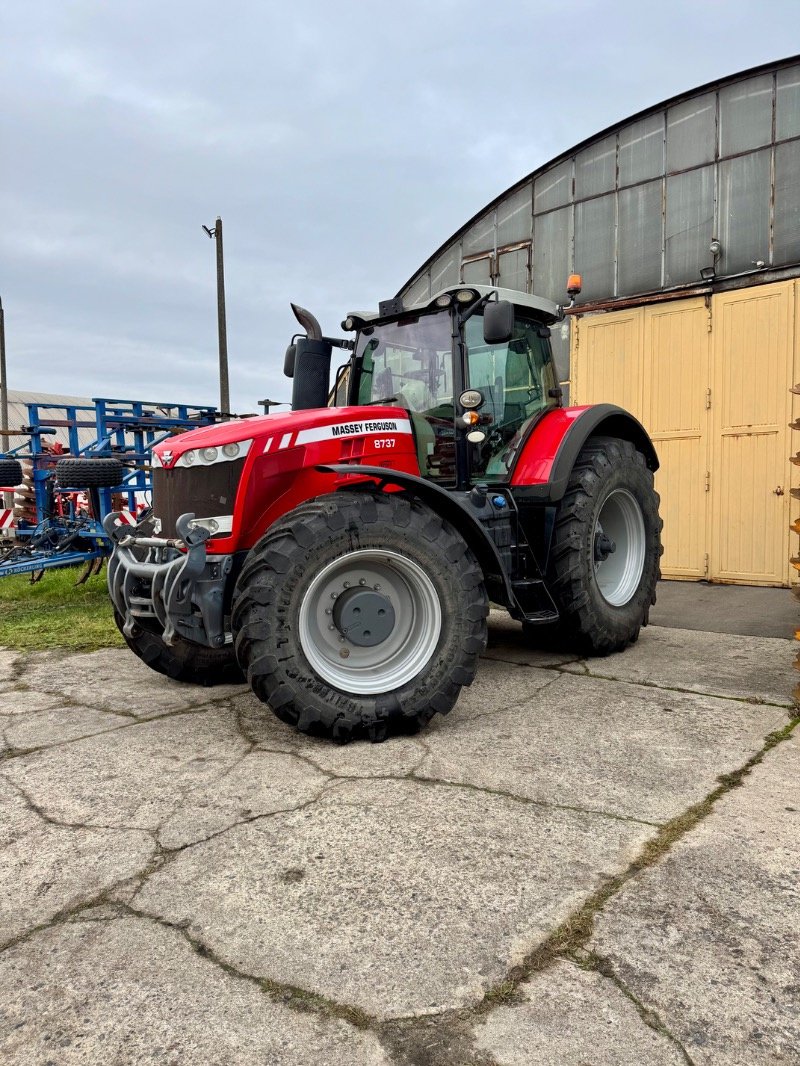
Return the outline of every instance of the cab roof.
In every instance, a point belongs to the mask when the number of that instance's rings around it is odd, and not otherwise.
[[[475,299],[493,293],[497,294],[498,300],[507,300],[517,308],[534,311],[540,316],[550,321],[558,321],[561,316],[559,305],[541,297],[515,290],[494,286],[469,283],[449,286],[438,291],[425,300],[403,305],[403,313],[428,310],[434,307],[438,298],[444,295],[453,295],[459,291],[469,290],[475,293]],[[378,311],[350,312],[350,316],[365,322],[377,321],[386,318],[396,318],[397,314],[383,315]]]

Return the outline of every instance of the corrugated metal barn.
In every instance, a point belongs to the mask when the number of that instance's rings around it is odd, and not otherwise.
[[[557,364],[570,404],[615,401],[639,416],[654,439],[663,465],[657,479],[665,522],[663,572],[667,577],[782,586],[790,583],[790,487],[800,487],[788,425],[800,412],[789,388],[800,379],[800,56],[711,83],[669,100],[596,135],[531,173],[488,205],[436,251],[399,293],[411,303],[459,281],[501,285],[563,301],[568,273],[581,272],[584,286],[579,305],[552,337]]]

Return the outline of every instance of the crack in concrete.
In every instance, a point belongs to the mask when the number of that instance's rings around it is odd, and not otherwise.
[[[497,658],[488,661],[495,661],[524,669],[530,669],[554,671],[561,675],[577,677],[586,677],[601,681],[691,695],[743,703],[759,706],[774,707],[787,712],[791,716],[797,705],[797,701],[786,703],[779,703],[759,697],[738,696],[668,685],[654,682],[593,673],[586,662],[582,660],[574,663],[560,664],[521,663],[514,660]],[[585,672],[579,674],[566,668],[568,666],[582,666]],[[792,699],[787,695],[787,700]]]
[[[30,938],[39,932],[71,920],[112,920],[111,916],[81,917],[99,904],[111,904],[119,915],[129,914],[179,932],[197,953],[230,975],[251,982],[272,999],[295,1010],[345,1021],[357,1028],[372,1031],[388,1051],[410,1066],[496,1066],[491,1058],[474,1047],[474,1022],[500,1005],[514,1001],[520,986],[533,972],[542,972],[563,957],[578,963],[581,951],[593,934],[594,918],[627,882],[657,862],[671,847],[712,812],[718,800],[732,789],[739,786],[771,749],[788,738],[800,723],[798,716],[786,727],[767,736],[761,749],[737,771],[722,778],[719,786],[704,799],[665,825],[623,872],[608,881],[593,894],[519,965],[512,968],[503,980],[488,989],[482,1000],[470,1008],[449,1009],[436,1016],[402,1018],[384,1022],[354,1006],[338,1003],[320,994],[240,971],[216,954],[182,925],[133,907],[133,899],[150,876],[178,853],[202,842],[193,842],[170,853],[156,841],[157,850],[147,868],[135,878],[126,878],[84,901],[61,912],[5,945],[3,951]],[[644,1022],[670,1038],[690,1066],[693,1062],[680,1043],[655,1014],[649,1011],[614,974],[615,984],[636,1006]],[[344,781],[375,779],[330,776],[317,795],[292,811],[318,802],[326,790]],[[137,879],[140,883],[130,902],[113,901],[114,890]],[[416,778],[413,774],[396,779],[428,784],[459,785]],[[43,820],[49,820],[14,782],[10,782]],[[280,811],[253,817],[253,821],[286,812]],[[230,826],[214,836],[230,831]]]
[[[0,755],[0,763],[28,755],[63,747],[96,737],[138,726],[144,726],[178,717],[202,714],[225,704],[231,697],[221,697],[216,700],[195,707],[178,709],[148,718],[138,718],[132,715],[119,713],[121,717],[129,718],[130,720],[107,729],[69,738],[49,744],[39,745],[28,748],[11,748]],[[71,707],[108,714],[117,714],[117,712],[102,706],[73,703]],[[32,714],[53,713],[50,711],[40,711]],[[18,715],[13,717],[21,718],[25,716]]]
[[[121,832],[139,832],[144,833],[151,837],[157,846],[156,831],[147,826],[127,825],[110,825],[94,823],[73,822],[59,819],[49,814],[31,798],[22,786],[4,774],[0,774],[0,777],[14,789],[30,810],[46,823],[56,827],[80,830],[105,830]]]
[[[259,977],[237,968],[225,960],[190,932],[187,923],[174,923],[162,917],[136,908],[131,903],[116,904],[122,914],[127,914],[140,920],[149,921],[177,933],[183,937],[197,955],[207,960],[230,976],[247,982],[255,986],[272,1000],[303,1013],[311,1013],[320,1017],[334,1018],[347,1022],[355,1028],[363,1030],[377,1030],[379,1020],[356,1006],[339,1003],[322,995],[285,983]]]
[[[379,776],[367,775],[344,775],[330,774],[334,784],[350,782],[389,781],[402,783],[411,782],[419,785],[452,788],[507,799],[520,804],[540,807],[547,810],[556,810],[601,817],[616,821],[643,825],[658,829],[665,823],[649,821],[631,816],[620,815],[600,809],[583,808],[579,806],[555,803],[551,801],[533,799],[504,790],[470,783],[417,775],[415,770],[403,775],[384,774]],[[349,806],[358,808],[371,805],[354,802],[338,801],[344,806]]]
[[[594,933],[594,919],[628,882],[652,866],[668,853],[675,844],[711,814],[719,800],[734,788],[739,787],[750,773],[759,765],[770,750],[790,737],[800,722],[800,715],[782,729],[767,735],[761,748],[737,770],[719,777],[720,784],[702,800],[660,827],[654,838],[646,842],[640,853],[623,872],[607,880],[520,964],[510,970],[503,982],[518,988],[531,974],[546,970],[558,959],[585,947]],[[483,1002],[492,996],[491,988]]]
[[[237,819],[237,821],[206,836],[175,847],[170,847],[159,842],[159,846],[163,853],[165,860],[170,860],[178,854],[191,848],[198,846],[223,835],[234,829],[283,814],[291,813],[305,809],[316,803],[322,798],[325,791],[332,786],[336,785],[339,781],[329,780],[322,785],[317,794],[299,804]],[[136,890],[133,899],[140,889]]]
[[[240,820],[204,838],[173,849],[163,848],[156,830],[135,826],[102,826],[60,821],[45,813],[16,782],[2,775],[43,821],[66,828],[138,831],[150,834],[155,846],[154,856],[140,874],[124,879],[31,929],[3,946],[1,952],[42,932],[72,920],[103,922],[130,915],[180,932],[196,952],[232,976],[253,983],[272,999],[295,1010],[344,1020],[357,1028],[371,1030],[398,1060],[418,1066],[496,1066],[491,1058],[474,1048],[473,1022],[504,1003],[513,1002],[521,984],[533,973],[546,970],[559,959],[567,958],[577,965],[586,965],[586,958],[634,1004],[643,1022],[670,1039],[691,1066],[692,1058],[654,1012],[649,1011],[601,957],[580,955],[593,934],[595,918],[626,883],[659,861],[680,840],[711,813],[719,799],[741,784],[771,749],[788,738],[800,722],[800,717],[793,717],[784,729],[768,734],[761,749],[738,770],[719,778],[720,785],[699,802],[665,824],[655,823],[602,811],[532,800],[502,790],[421,776],[417,773],[431,753],[425,740],[413,738],[424,749],[421,758],[406,775],[340,775],[324,769],[305,753],[262,748],[246,733],[240,708],[234,709],[237,731],[250,746],[221,776],[229,773],[256,749],[300,760],[327,778],[315,796],[304,803]],[[624,871],[604,883],[518,966],[488,990],[481,1001],[470,1008],[448,1009],[434,1016],[393,1019],[386,1023],[352,1005],[340,1004],[317,993],[238,971],[188,932],[187,928],[136,908],[132,904],[144,884],[157,871],[183,851],[218,837],[241,825],[304,809],[321,800],[326,792],[344,782],[379,780],[411,781],[421,785],[453,787],[506,798],[518,802],[647,825],[659,830]],[[584,661],[578,663],[585,672],[579,676],[559,665],[537,666],[500,659],[493,660],[524,668],[548,669],[563,674],[748,703],[754,700],[592,674]],[[231,700],[230,694],[192,708],[182,708],[154,718],[136,718],[111,730],[19,752],[24,755],[157,720],[205,712]],[[139,883],[129,903],[113,900],[113,892],[134,881]],[[104,903],[115,908],[117,914],[93,917],[88,912]],[[559,678],[555,678],[525,702],[533,702]],[[190,786],[172,809],[169,818],[192,790]],[[109,707],[73,704],[108,713]],[[786,710],[785,705],[759,701]]]
[[[687,1066],[696,1066],[686,1049],[678,1038],[667,1026],[655,1010],[646,1006],[616,972],[608,959],[594,952],[584,954],[568,953],[568,957],[581,969],[593,971],[609,981],[632,1003],[644,1024],[670,1041],[678,1050]]]

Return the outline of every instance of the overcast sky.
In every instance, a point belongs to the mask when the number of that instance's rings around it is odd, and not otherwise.
[[[800,52],[797,1],[642,3],[584,0],[372,2],[151,0],[5,0],[0,17],[0,190],[0,295],[5,309],[9,387],[83,395],[206,403],[218,402],[214,246],[200,228],[223,216],[231,389],[233,410],[252,411],[263,396],[288,400],[291,385],[281,374],[283,351],[295,327],[288,301],[301,302],[333,333],[346,312],[393,295],[425,259],[474,213],[517,180],[582,139],[644,108],[712,79]]]

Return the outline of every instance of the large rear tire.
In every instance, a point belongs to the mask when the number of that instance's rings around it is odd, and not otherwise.
[[[167,645],[158,634],[137,626],[132,637],[123,634],[123,618],[114,610],[115,622],[129,648],[147,665],[155,671],[177,681],[207,686],[222,684],[239,684],[245,681],[236,661],[233,645],[217,649],[200,646],[177,636],[172,645]]]
[[[660,576],[659,561],[663,550],[660,537],[662,525],[658,510],[659,498],[643,454],[631,443],[622,439],[591,437],[577,459],[556,518],[547,577],[550,591],[560,612],[560,622],[543,632],[536,626],[524,627],[532,642],[593,655],[604,655],[624,649],[638,639],[640,628],[648,624],[650,607],[656,602],[656,585]]]
[[[454,704],[462,686],[472,683],[487,636],[488,602],[481,569],[469,548],[453,527],[421,503],[392,494],[342,493],[304,503],[275,524],[252,550],[240,574],[234,596],[232,619],[237,657],[256,696],[282,720],[305,732],[345,742],[362,736],[378,742],[393,733],[414,733],[436,713],[446,714]]]

